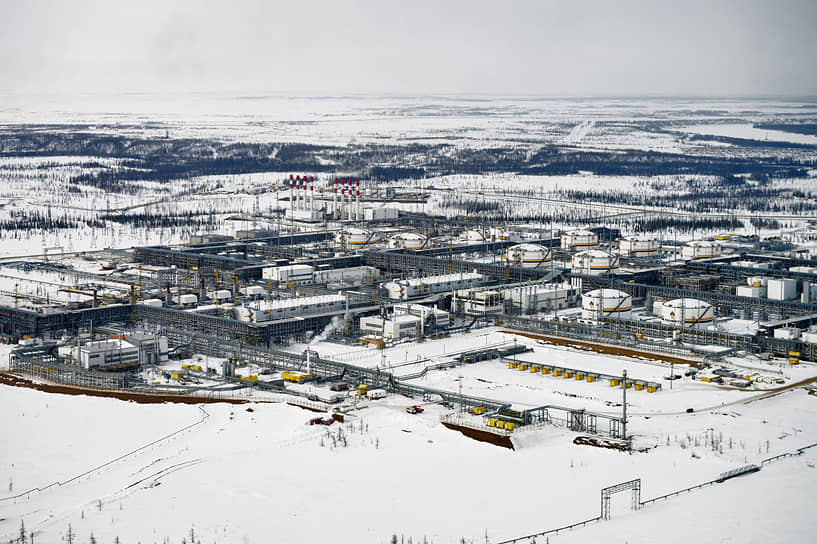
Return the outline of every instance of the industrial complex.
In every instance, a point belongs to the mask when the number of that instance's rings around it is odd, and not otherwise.
[[[577,343],[605,352],[621,352],[686,365],[684,377],[715,386],[754,389],[782,383],[773,370],[738,368],[728,358],[739,353],[792,366],[817,359],[817,262],[793,245],[770,247],[753,238],[730,234],[682,242],[636,233],[623,233],[599,224],[564,230],[532,226],[528,223],[481,224],[405,211],[380,199],[369,202],[366,181],[293,174],[273,182],[273,190],[289,196],[274,229],[239,231],[236,237],[202,233],[186,244],[119,248],[73,253],[46,251],[42,256],[3,260],[0,269],[7,286],[0,296],[0,333],[4,342],[21,344],[10,356],[10,371],[65,384],[195,395],[246,388],[341,402],[345,395],[323,393],[341,383],[350,396],[383,390],[454,405],[473,416],[469,424],[486,433],[507,433],[523,426],[560,421],[571,428],[626,439],[626,412],[616,416],[550,405],[518,408],[512,399],[483,398],[420,384],[416,378],[451,366],[492,363],[535,374],[658,394],[680,376],[668,369],[665,379],[622,376],[618,369],[586,369],[525,359],[532,347],[516,340]],[[383,361],[358,364],[296,346],[327,342],[365,352],[465,334],[485,327],[506,332],[508,341],[447,354],[446,362],[418,356],[409,373]],[[308,393],[290,385],[313,382]]]

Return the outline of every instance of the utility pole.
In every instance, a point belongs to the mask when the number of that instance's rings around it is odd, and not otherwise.
[[[627,439],[626,429],[627,421],[627,403],[626,399],[627,383],[627,373],[626,368],[623,372],[622,389],[623,387],[623,405],[622,428],[622,435],[625,440]]]
[[[672,391],[673,387],[673,383],[675,378],[674,375],[674,362],[671,358],[670,362],[671,364],[670,383],[670,388]]]

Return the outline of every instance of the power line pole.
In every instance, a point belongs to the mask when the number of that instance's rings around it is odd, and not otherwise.
[[[626,427],[627,423],[627,403],[626,399],[627,383],[627,373],[626,368],[623,372],[623,378],[622,382],[623,392],[623,405],[622,428],[622,435],[625,440],[627,439]]]

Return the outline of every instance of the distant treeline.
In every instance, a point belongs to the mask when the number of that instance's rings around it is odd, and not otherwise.
[[[302,172],[306,174],[342,171],[376,180],[401,180],[443,175],[465,174],[516,173],[539,175],[566,175],[586,171],[601,175],[642,176],[671,175],[711,175],[726,178],[750,173],[754,178],[805,177],[812,166],[784,156],[770,158],[693,156],[638,150],[616,151],[585,151],[566,146],[543,145],[536,149],[505,147],[490,148],[453,146],[443,141],[437,144],[318,146],[298,143],[246,143],[199,139],[138,138],[122,135],[104,135],[77,130],[73,127],[12,126],[0,129],[0,156],[52,156],[58,154],[89,158],[89,163],[81,164],[95,170],[71,178],[74,183],[92,186],[106,191],[131,194],[140,190],[136,182],[148,181],[163,183],[205,175],[231,175],[262,172]],[[93,160],[97,158],[118,158],[116,166],[107,166]],[[741,141],[737,144],[748,148],[759,143],[768,146],[769,142]]]
[[[800,124],[792,123],[756,123],[752,126],[757,129],[782,131],[807,135],[817,135],[817,123],[804,123]]]

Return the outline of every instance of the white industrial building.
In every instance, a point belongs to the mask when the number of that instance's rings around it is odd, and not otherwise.
[[[197,295],[191,293],[187,294],[173,295],[172,299],[174,303],[187,308],[193,307],[197,305],[198,301]]]
[[[626,319],[630,317],[632,308],[632,298],[630,294],[616,289],[603,288],[590,291],[582,295],[582,316],[584,319],[595,320],[602,317],[607,318]]]
[[[472,272],[432,276],[421,278],[413,278],[386,282],[381,286],[387,291],[389,299],[401,300],[461,289],[467,289],[483,285],[488,282],[488,278],[480,273]]]
[[[720,256],[722,248],[720,242],[714,241],[691,241],[684,243],[681,247],[681,259],[688,259],[711,258]]]
[[[420,318],[423,324],[433,327],[444,327],[451,324],[451,317],[449,312],[433,307],[419,304],[403,303],[393,305],[394,314],[406,314],[413,315]]]
[[[504,304],[502,295],[499,291],[482,289],[467,289],[463,290],[457,290],[454,300],[454,304],[457,312],[476,316],[503,313],[504,309]]]
[[[780,301],[787,300],[793,300],[797,298],[798,291],[797,280],[789,278],[769,278],[767,282],[767,298]]]
[[[624,237],[619,240],[619,256],[642,257],[658,255],[660,250],[660,243],[656,237],[648,235],[636,235],[632,236]]]
[[[369,335],[388,340],[396,340],[405,338],[416,337],[420,334],[421,326],[421,318],[414,315],[406,314],[395,314],[391,316],[384,318],[380,316],[366,316],[360,318],[360,329],[365,335]]]
[[[243,308],[236,308],[236,315],[238,319],[246,321],[259,322],[289,318],[298,316],[331,313],[340,313],[346,310],[346,296],[339,294],[294,298],[269,301],[256,301]]]
[[[262,274],[263,279],[274,281],[283,284],[290,283],[294,284],[311,283],[314,270],[312,266],[303,264],[292,264],[283,266],[263,267]]]
[[[801,330],[796,327],[780,327],[775,329],[774,328],[773,337],[777,339],[794,340],[799,340],[801,337]]]
[[[674,325],[694,325],[712,322],[714,319],[714,308],[711,304],[697,299],[687,298],[682,298],[661,303],[660,308],[660,313],[662,321],[667,324]]]
[[[342,268],[334,269],[330,267],[323,269],[316,269],[314,276],[314,281],[319,284],[338,283],[342,283],[349,286],[361,285],[364,281],[373,279],[379,277],[379,272],[375,267],[367,266],[360,266],[358,267]]]
[[[591,275],[603,274],[611,271],[619,266],[619,261],[618,256],[599,250],[587,250],[576,253],[572,259],[572,269],[574,272]]]
[[[504,300],[510,303],[512,309],[524,313],[535,313],[552,311],[567,307],[574,297],[576,291],[568,284],[547,284],[545,285],[525,285],[501,290]]]
[[[239,290],[240,293],[246,297],[253,299],[260,298],[264,296],[266,292],[264,288],[260,286],[256,285],[250,285],[252,286],[241,287]]]
[[[565,232],[561,234],[561,248],[565,250],[584,249],[598,245],[598,234],[588,230],[581,229]]]
[[[83,369],[114,370],[132,368],[144,364],[158,364],[168,360],[168,342],[166,337],[144,332],[137,332],[127,336],[88,342],[78,346],[64,346],[58,349],[62,356],[71,356]]]
[[[551,253],[550,249],[539,244],[531,243],[522,243],[507,248],[504,258],[507,264],[527,268],[536,268],[551,260]]]
[[[228,302],[232,300],[232,294],[230,290],[224,289],[219,290],[209,291],[207,293],[207,298],[217,303],[221,303]]]
[[[385,207],[376,207],[372,208],[365,208],[363,211],[364,220],[369,221],[392,220],[397,219],[399,214],[397,208]]]

